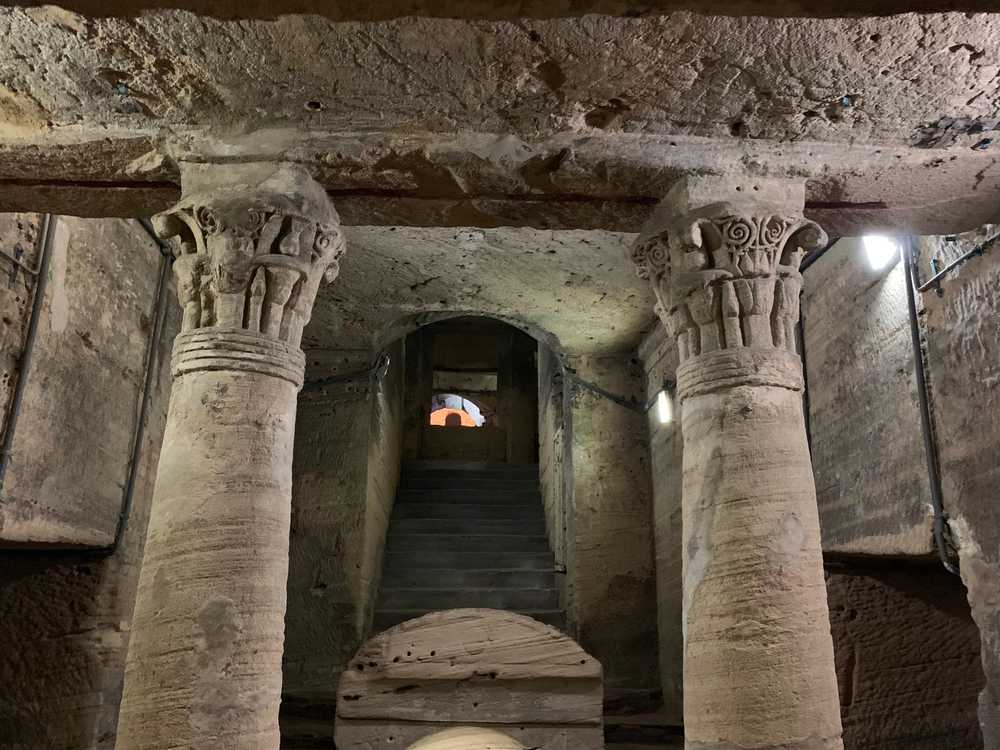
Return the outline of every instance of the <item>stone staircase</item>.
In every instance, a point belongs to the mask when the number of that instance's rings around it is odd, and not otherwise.
[[[536,465],[471,463],[423,461],[405,464],[388,532],[379,600],[376,607],[374,629],[376,633],[404,621],[437,610],[472,607],[492,608],[519,612],[564,630],[566,614],[559,607],[559,594],[555,584],[554,559],[547,538]]]

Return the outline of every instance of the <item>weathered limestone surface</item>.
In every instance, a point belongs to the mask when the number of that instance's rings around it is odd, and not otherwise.
[[[92,18],[54,8],[1,8],[0,30],[11,43],[0,53],[4,87],[5,135],[36,137],[42,128],[105,129],[112,134],[148,135],[163,129],[224,142],[226,133],[250,132],[264,126],[332,133],[386,132],[495,133],[533,141],[564,132],[620,132],[713,137],[725,142],[743,138],[893,145],[944,145],[958,138],[970,146],[982,139],[968,123],[939,134],[938,122],[947,115],[993,127],[998,86],[995,76],[1000,56],[992,40],[1000,21],[995,14],[905,14],[889,17],[798,19],[712,16],[690,13],[631,18],[591,15],[578,18],[505,21],[411,18],[365,24],[338,23],[316,16],[282,16],[272,20],[230,21],[167,10],[126,18]]]
[[[531,747],[558,750],[569,747],[591,750],[603,749],[601,664],[563,633],[524,616],[495,610],[467,609],[433,613],[400,625],[375,637],[360,650],[341,679],[338,694],[336,742],[344,750],[405,747],[448,726],[477,726],[494,728]]]
[[[992,10],[993,6],[984,0],[923,0],[919,3],[885,0],[863,3],[858,0],[785,0],[778,2],[763,0],[710,0],[706,3],[687,0],[591,0],[568,2],[564,0],[505,0],[499,3],[480,0],[392,0],[375,4],[352,0],[332,6],[320,0],[281,0],[277,2],[217,0],[116,0],[110,4],[94,0],[67,0],[62,7],[90,15],[132,15],[164,8],[179,8],[223,18],[269,18],[292,13],[317,13],[337,21],[385,19],[403,16],[420,16],[479,19],[572,17],[589,13],[630,16],[665,13],[681,10],[730,14],[784,16],[886,14],[918,10],[926,12],[938,10]],[[42,5],[41,0],[25,0],[18,4],[26,6]]]
[[[277,748],[288,555],[292,461],[296,398],[303,377],[304,357],[298,345],[321,280],[335,278],[343,245],[337,215],[323,191],[298,169],[272,165],[242,165],[191,172],[183,201],[155,221],[162,236],[179,240],[174,268],[183,318],[172,359],[174,382],[138,588],[117,740],[119,750],[189,746]]]
[[[873,569],[833,566],[827,574],[827,589],[843,718],[845,747],[854,750],[982,750],[984,746],[977,719],[977,695],[983,684],[978,631],[971,617],[960,581],[937,567],[896,565],[891,568]]]
[[[11,42],[0,54],[0,208],[128,215],[165,208],[177,199],[179,180],[175,160],[287,160],[301,163],[335,194],[346,223],[631,229],[683,173],[751,171],[761,176],[808,177],[809,215],[837,234],[857,234],[859,229],[908,224],[927,234],[966,230],[996,217],[997,154],[997,14],[910,14],[846,19],[840,2],[829,18],[716,17],[687,12],[629,18],[600,15],[545,19],[464,20],[458,17],[339,23],[318,15],[285,15],[275,5],[265,20],[234,20],[165,9],[123,18],[109,17],[116,6],[82,0],[97,18],[54,7],[1,8],[0,34]],[[184,8],[208,12],[202,3],[177,0]],[[318,10],[305,1],[297,11]]]
[[[872,271],[860,239],[843,239],[834,245],[803,274],[803,313],[813,467],[815,475],[825,553],[918,556],[933,554],[931,501],[920,422],[903,265],[897,261],[888,270]]]
[[[569,444],[568,464],[572,475],[567,534],[567,609],[571,630],[582,646],[605,665],[605,692],[610,705],[618,700],[643,702],[658,687],[655,578],[652,526],[653,510],[645,416],[570,381],[565,411],[569,431],[564,438]],[[642,378],[640,369],[631,357],[566,357],[566,364],[577,376],[612,393],[641,403]]]
[[[933,566],[897,564],[889,568],[859,568],[852,565],[837,565],[827,569],[826,586],[842,711],[845,747],[857,750],[939,750],[943,747],[982,749],[975,708],[983,679],[979,662],[979,638],[958,580]],[[673,694],[680,712],[683,642],[681,623],[681,546],[680,491],[681,476],[680,423],[661,427],[653,413],[650,422],[654,496],[657,503],[657,566],[661,675],[667,707]],[[639,350],[647,369],[647,386],[650,397],[676,367],[676,347],[661,329],[652,331]],[[861,400],[845,400],[846,416],[864,419],[866,414],[878,415],[893,404],[876,406]],[[662,500],[668,500],[669,516],[660,516]],[[872,455],[892,452],[892,446],[887,443]],[[824,376],[836,382],[837,374],[827,369]],[[886,494],[881,501],[894,502],[899,498]],[[823,388],[823,381],[813,382],[812,388]]]
[[[0,259],[0,271],[7,279],[7,292],[1,296],[2,314],[0,332],[0,423],[6,425],[9,407],[18,378],[20,361],[22,355],[30,311],[34,296],[34,280],[21,267],[7,259]],[[33,213],[2,213],[0,217],[0,250],[6,255],[19,259],[29,268],[37,267],[40,253],[43,216]]]
[[[153,377],[151,403],[138,464],[132,510],[120,547],[112,554],[8,550],[0,552],[0,712],[0,744],[6,748],[79,748],[111,750],[114,743],[128,634],[169,392],[169,346],[180,326],[179,311],[168,306]],[[120,401],[134,407],[133,376],[104,379],[101,363],[106,355],[112,361],[140,330],[149,337],[152,327],[133,330],[125,322],[153,316],[159,252],[140,227],[126,222],[85,220],[58,217],[71,231],[71,248],[82,257],[126,256],[113,277],[101,276],[102,262],[89,266],[90,280],[77,279],[82,286],[113,284],[91,303],[105,306],[108,313],[88,307],[86,314],[74,305],[68,310],[67,330],[84,332],[114,324],[121,340],[91,333],[96,350],[79,344],[63,347],[61,366],[48,372],[45,385],[51,394],[94,390],[84,400]],[[104,461],[117,468],[128,456],[92,450],[92,438],[114,427],[93,420],[86,440],[88,461]],[[63,444],[37,445],[38,453],[49,458],[49,471],[53,476],[69,468],[59,454]],[[121,500],[120,478],[115,477],[112,487],[98,489],[116,495],[119,508]],[[3,286],[3,298],[24,293],[20,280],[12,287]],[[25,219],[3,216],[0,220],[4,227]],[[19,325],[10,306],[11,330]],[[117,324],[110,321],[112,311],[120,317]],[[64,424],[59,414],[54,425]],[[65,414],[70,424],[75,415]]]
[[[566,470],[565,385],[557,355],[548,347],[541,343],[538,354],[539,428],[539,476],[550,547],[554,554],[556,565],[565,571],[567,539],[567,509],[566,500],[568,493],[567,480],[572,478]]]
[[[692,177],[668,194],[632,252],[641,274],[651,279],[659,303],[658,310],[677,346],[680,362],[676,375],[683,414],[684,463],[683,502],[684,723],[687,747],[710,750],[734,747],[809,750],[842,748],[841,726],[823,575],[818,512],[801,405],[802,376],[794,335],[801,278],[797,269],[804,252],[826,242],[823,230],[801,217],[802,183]]]
[[[418,231],[401,227],[349,227],[344,231],[352,251],[345,259],[336,290],[322,288],[305,345],[323,346],[332,335],[346,347],[379,349],[404,334],[434,320],[475,314],[508,322],[564,351],[582,354],[630,351],[652,322],[652,295],[638,284],[624,254],[634,235],[604,232],[554,232],[525,229],[438,229]]]
[[[951,519],[950,526],[958,544],[962,577],[966,585],[973,616],[980,631],[986,685],[980,697],[979,716],[986,748],[1000,746],[1000,553],[1000,505],[996,502],[1000,476],[1000,421],[1000,300],[1000,256],[995,245],[981,257],[974,257],[942,280],[942,297],[931,291],[924,294],[926,341],[945,508]],[[931,241],[924,246],[924,258],[937,257],[945,264],[997,230],[990,226],[955,243]],[[929,263],[923,263],[923,274],[926,279]]]
[[[294,457],[288,605],[284,659],[284,692],[299,697],[309,695],[332,703],[339,675],[369,633],[387,526],[395,495],[402,443],[402,410],[405,366],[403,343],[390,347],[388,368],[339,383],[319,384],[322,378],[365,371],[370,365],[365,352],[307,351],[307,384],[299,396]]]
[[[154,327],[159,255],[141,228],[135,222],[113,221],[95,222],[59,216],[54,222],[49,277],[33,354],[0,501],[0,540],[12,544],[105,547],[113,542],[128,474],[145,372],[147,346]],[[23,273],[17,273],[3,293],[8,305],[5,328],[11,332],[10,357],[21,357],[26,324],[34,287],[25,288]],[[2,249],[12,255],[21,247],[27,264],[37,266],[38,248],[22,237]],[[99,447],[94,444],[95,425],[100,425]],[[29,230],[38,245],[38,229]],[[18,359],[7,360],[16,368]]]
[[[678,726],[683,723],[683,561],[682,514],[683,443],[680,408],[674,389],[668,392],[671,398],[672,420],[667,424],[661,424],[656,405],[648,413],[648,425],[654,510],[654,530],[657,596],[657,631],[659,639],[660,677],[663,693],[663,710],[666,721]],[[646,403],[653,403],[667,380],[675,384],[678,361],[676,345],[663,327],[657,325],[644,339],[638,351],[646,372]]]

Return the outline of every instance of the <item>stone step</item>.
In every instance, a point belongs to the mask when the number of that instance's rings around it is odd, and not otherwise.
[[[446,548],[399,551],[388,549],[384,556],[384,576],[391,575],[396,571],[439,569],[445,568],[462,569],[548,570],[554,569],[554,558],[552,553],[547,547],[544,551],[527,553],[518,551],[464,551]]]
[[[528,570],[466,569],[444,568],[409,569],[395,568],[384,572],[382,580],[383,588],[399,589],[408,588],[469,589],[491,588],[496,589],[551,589],[556,587],[556,573],[551,569]]]
[[[418,476],[406,475],[401,478],[400,489],[404,491],[451,489],[471,491],[538,491],[539,483],[538,478],[499,478],[463,477],[448,475],[434,475]]]
[[[504,610],[532,610],[556,609],[559,605],[559,595],[557,589],[493,589],[489,588],[469,589],[408,588],[396,589],[383,588],[380,593],[376,609],[395,610],[417,609],[440,610],[463,608],[488,608]]]
[[[421,518],[506,519],[544,520],[544,513],[541,503],[533,501],[528,503],[502,503],[496,504],[474,503],[421,502],[413,500],[405,503],[399,503],[394,507],[392,523],[402,519]]]
[[[374,617],[373,632],[377,633],[406,621],[422,616],[433,610],[421,610],[377,610]],[[566,627],[565,613],[561,610],[551,609],[549,610],[533,610],[519,611],[519,613],[533,618],[541,622],[565,631]]]
[[[390,552],[449,550],[459,552],[503,552],[509,554],[521,554],[544,553],[550,551],[547,537],[543,535],[534,535],[512,534],[508,535],[490,534],[399,533],[390,527],[386,548]]]
[[[538,478],[538,464],[513,464],[470,462],[436,461],[413,461],[404,463],[401,474],[405,477],[440,476],[446,475],[462,477],[497,478]]]
[[[424,534],[493,535],[520,536],[545,536],[545,525],[543,519],[507,519],[435,518],[427,519],[399,518],[392,521],[391,528],[393,535]]]
[[[465,504],[527,504],[534,503],[541,507],[542,499],[538,489],[522,491],[478,490],[474,491],[453,489],[401,490],[397,493],[397,503],[402,504],[414,502],[447,502]]]

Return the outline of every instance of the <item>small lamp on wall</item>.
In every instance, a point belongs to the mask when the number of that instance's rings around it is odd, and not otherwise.
[[[669,380],[664,382],[663,386],[656,398],[656,412],[659,423],[662,425],[670,424],[674,419],[674,390],[675,384]]]
[[[862,240],[866,258],[870,268],[874,271],[879,271],[883,270],[895,262],[900,256],[900,250],[898,242],[892,237],[881,235],[865,235]]]

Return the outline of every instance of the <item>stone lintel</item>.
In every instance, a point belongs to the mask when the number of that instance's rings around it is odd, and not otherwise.
[[[674,184],[688,175],[754,173],[771,177],[797,176],[805,182],[805,215],[823,225],[832,236],[852,236],[874,231],[947,234],[969,230],[999,218],[1000,167],[989,153],[963,148],[932,149],[856,144],[784,143],[745,139],[739,142],[689,136],[664,137],[638,134],[562,135],[534,143],[490,133],[415,134],[373,133],[363,136],[335,133],[313,134],[274,146],[263,136],[219,144],[196,139],[166,143],[147,137],[91,131],[40,135],[35,140],[0,141],[0,211],[43,211],[83,216],[148,216],[172,206],[180,197],[181,165],[199,164],[210,171],[235,162],[289,161],[303,166],[332,197],[345,226],[479,227],[518,226],[547,230],[592,229],[634,232]]]

